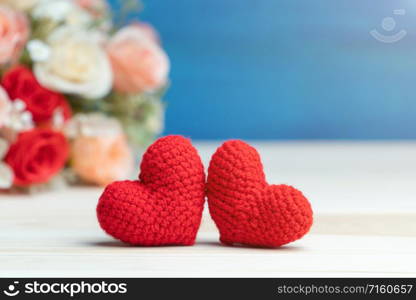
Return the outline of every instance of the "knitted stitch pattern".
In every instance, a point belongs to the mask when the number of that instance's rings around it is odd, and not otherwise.
[[[224,143],[212,157],[208,171],[207,188],[209,211],[220,232],[220,241],[225,244],[243,244],[260,247],[277,247],[299,239],[308,232],[312,224],[312,212],[311,205],[301,192],[291,186],[283,185],[267,185],[262,164],[258,153],[253,147],[239,140],[232,140]]]
[[[99,223],[103,230],[115,238],[133,245],[153,246],[166,245],[190,245],[194,244],[197,232],[201,222],[205,193],[205,176],[203,166],[197,151],[191,144],[189,140],[179,136],[167,136],[158,140],[148,148],[142,159],[139,181],[123,181],[115,182],[107,186],[100,198],[97,208],[97,215]]]

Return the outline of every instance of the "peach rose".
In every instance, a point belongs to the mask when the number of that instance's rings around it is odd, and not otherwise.
[[[29,35],[29,31],[28,22],[24,14],[6,6],[0,6],[0,64],[8,63],[17,60],[27,40]]]
[[[5,90],[0,86],[0,128],[1,128],[8,118],[11,107],[11,102]]]
[[[104,186],[116,180],[126,179],[132,169],[133,163],[132,155],[126,139],[120,125],[116,119],[107,117],[96,112],[95,114],[79,114],[74,117],[67,126],[66,133],[72,140],[71,153],[71,165],[75,173],[83,180],[87,182]]]
[[[147,24],[146,27],[135,25],[130,25],[118,31],[108,44],[107,48],[107,52],[110,58],[114,74],[114,88],[118,91],[124,93],[136,93],[146,91],[151,91],[163,86],[166,82],[169,69],[169,59],[163,50],[155,40],[157,38],[151,35]]]
[[[125,172],[131,169],[132,163],[131,154],[126,140],[123,135],[114,137],[90,137],[82,136],[75,139],[72,145],[72,167],[78,176],[87,182],[104,186],[114,181],[124,179],[128,176],[128,172]]]

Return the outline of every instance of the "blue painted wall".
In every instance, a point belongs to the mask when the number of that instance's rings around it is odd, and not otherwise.
[[[411,0],[335,0],[259,0],[255,1],[243,0],[144,0],[145,8],[141,15],[142,19],[151,23],[159,30],[172,63],[171,81],[172,85],[167,95],[168,107],[165,134],[175,133],[203,139],[234,138],[275,139],[345,139],[416,138],[416,2]],[[368,32],[375,28],[381,33],[391,35],[403,29],[407,30],[407,36],[395,44],[386,44],[375,40]],[[398,24],[390,33],[381,28],[382,18],[392,15]],[[394,15],[393,10],[400,8],[406,9],[406,15]]]

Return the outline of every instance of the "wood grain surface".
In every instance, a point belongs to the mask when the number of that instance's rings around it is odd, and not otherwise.
[[[260,249],[244,247],[227,247],[218,243],[218,234],[206,209],[196,245],[191,247],[130,247],[112,239],[101,231],[95,218],[95,207],[102,188],[73,187],[31,195],[0,195],[0,276],[5,277],[43,276],[48,277],[62,276],[147,277],[231,276],[246,277],[331,276],[416,276],[416,201],[415,197],[416,143],[374,143],[370,144],[350,143],[323,143],[257,143],[264,162],[269,181],[291,183],[302,189],[312,202],[315,213],[315,222],[310,234],[301,240],[278,249]],[[198,148],[206,164],[218,143],[199,143]]]

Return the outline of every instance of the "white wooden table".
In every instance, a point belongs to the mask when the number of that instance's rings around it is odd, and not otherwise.
[[[0,195],[0,276],[14,277],[37,276],[53,277],[57,276],[82,277],[96,276],[113,277],[158,277],[175,276],[184,277],[205,276],[272,277],[307,276],[416,276],[416,143],[402,142],[398,143],[318,142],[284,142],[278,143],[255,143],[261,153],[269,182],[290,184],[302,189],[311,200],[315,213],[315,223],[311,233],[301,240],[279,249],[260,249],[221,246],[218,242],[218,234],[206,211],[196,245],[191,247],[132,247],[124,245],[103,233],[97,224],[95,214],[95,205],[102,190],[98,188],[79,187],[41,193],[33,196],[21,195]],[[206,166],[218,143],[208,142],[197,144]]]

